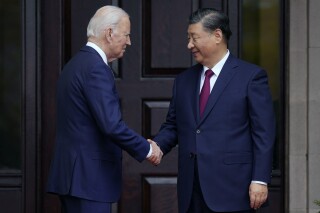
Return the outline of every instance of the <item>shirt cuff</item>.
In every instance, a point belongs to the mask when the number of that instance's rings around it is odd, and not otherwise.
[[[260,184],[265,185],[267,186],[268,184],[264,182],[260,181],[254,181],[254,180],[250,182],[255,183],[256,183]]]
[[[152,147],[150,143],[150,149],[148,155],[145,157],[147,158],[151,157],[152,153]]]

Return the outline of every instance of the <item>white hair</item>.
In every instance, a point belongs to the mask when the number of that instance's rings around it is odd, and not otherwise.
[[[117,25],[122,17],[129,17],[129,15],[122,9],[118,7],[108,5],[110,6],[105,6],[98,9],[90,21],[87,28],[87,36],[88,38],[92,36],[95,37],[99,37],[101,33],[102,32],[107,28],[112,28],[112,29],[116,28]]]

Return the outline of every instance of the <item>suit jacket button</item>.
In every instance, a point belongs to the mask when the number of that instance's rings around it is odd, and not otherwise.
[[[201,132],[198,128],[196,131],[197,135],[198,134]]]

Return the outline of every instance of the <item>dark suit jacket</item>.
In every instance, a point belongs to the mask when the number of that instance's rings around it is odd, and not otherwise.
[[[184,213],[187,209],[191,198],[194,172],[194,154],[197,155],[198,170],[200,183],[205,201],[210,208],[215,211],[237,211],[250,209],[248,191],[251,180],[270,182],[272,165],[273,146],[275,135],[275,122],[271,95],[269,89],[266,72],[257,66],[238,59],[230,54],[212,90],[202,118],[199,117],[199,90],[200,76],[203,66],[199,64],[194,66],[177,76],[173,89],[173,94],[166,121],[162,126],[158,135],[154,138],[159,144],[165,154],[178,143],[179,154],[178,171],[178,195],[179,211]]]
[[[104,202],[114,202],[119,199],[121,188],[121,174],[122,168],[121,164],[122,156],[121,148],[125,150],[138,161],[143,161],[146,157],[150,148],[149,144],[145,139],[128,128],[122,119],[119,104],[119,99],[116,91],[114,77],[112,71],[104,62],[98,53],[92,47],[84,46],[68,63],[64,68],[58,81],[57,92],[57,129],[55,149],[48,181],[47,192],[56,193],[62,195],[70,195],[86,199]]]

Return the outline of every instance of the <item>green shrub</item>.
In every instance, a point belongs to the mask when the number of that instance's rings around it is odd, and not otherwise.
[[[314,203],[319,206],[320,206],[320,200],[314,200]],[[320,211],[318,212],[319,213],[320,213]]]

